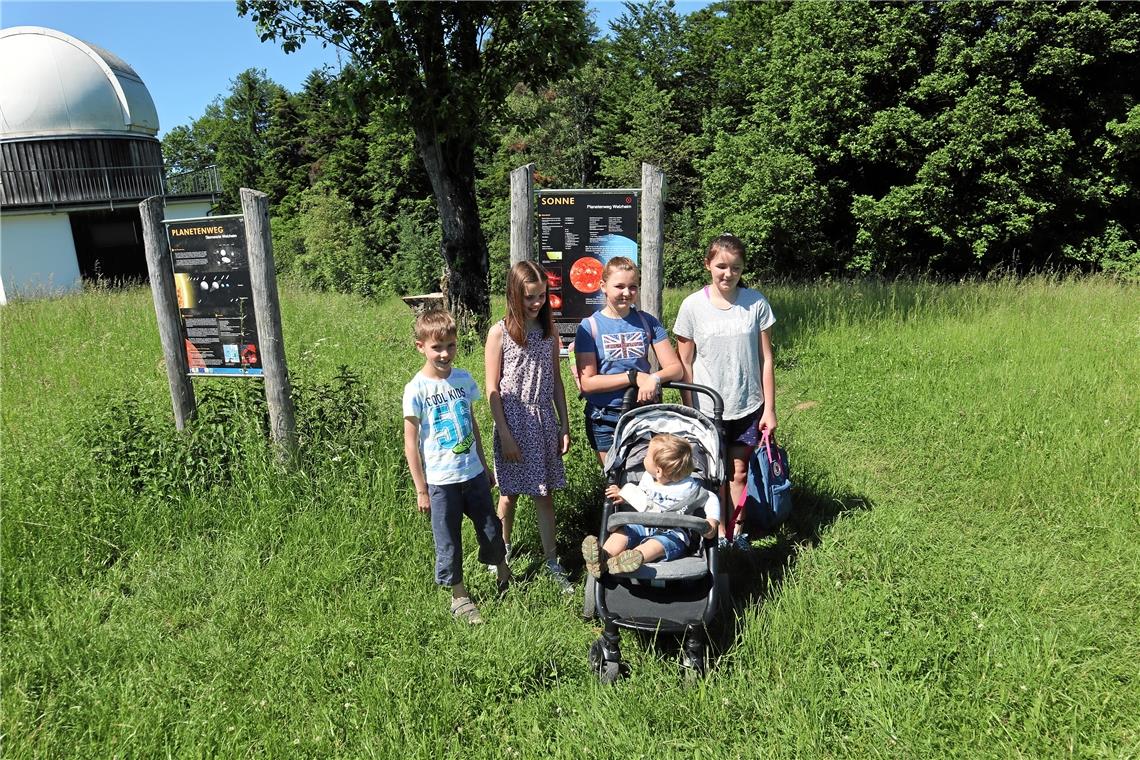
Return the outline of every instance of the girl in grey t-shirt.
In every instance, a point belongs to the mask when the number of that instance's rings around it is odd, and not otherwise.
[[[736,236],[725,234],[712,240],[705,257],[705,267],[710,273],[710,284],[687,297],[681,305],[674,326],[685,381],[713,387],[725,399],[724,420],[733,469],[730,491],[733,505],[737,503],[745,485],[748,459],[758,442],[760,429],[776,430],[777,422],[775,412],[775,387],[770,331],[776,317],[762,293],[740,285],[745,259],[744,243]],[[741,549],[749,546],[746,536],[738,534],[734,545]],[[693,401],[699,410],[711,402],[694,394]],[[719,532],[724,536],[724,522]]]

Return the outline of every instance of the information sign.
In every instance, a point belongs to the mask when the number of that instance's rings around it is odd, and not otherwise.
[[[556,322],[576,324],[604,306],[605,298],[600,286],[604,265],[614,256],[625,256],[638,263],[637,223],[638,192],[633,190],[574,190],[543,190],[537,193],[536,214],[539,226],[539,262],[547,271],[550,283],[550,303]]]
[[[188,365],[186,370],[190,375],[259,376],[263,374],[253,305],[243,216],[232,215],[165,222],[172,259],[174,278]]]

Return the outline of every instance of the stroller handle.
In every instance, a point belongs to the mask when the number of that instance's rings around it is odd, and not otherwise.
[[[669,388],[703,394],[711,398],[713,405],[713,417],[718,424],[722,419],[724,404],[722,396],[713,388],[702,385],[680,381],[669,381],[661,384],[662,389]],[[623,414],[633,408],[636,397],[636,387],[629,387],[623,395],[621,411]]]

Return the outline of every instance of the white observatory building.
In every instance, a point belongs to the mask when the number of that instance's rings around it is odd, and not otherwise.
[[[128,64],[110,52],[53,29],[25,26],[0,30],[0,305],[12,298],[56,294],[80,289],[84,279],[144,280],[147,273],[138,203],[157,194],[165,197],[167,218],[206,217],[220,190],[216,170],[171,178],[164,171],[155,105],[144,83]]]

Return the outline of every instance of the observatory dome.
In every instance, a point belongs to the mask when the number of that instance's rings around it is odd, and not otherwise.
[[[65,138],[71,136],[115,136],[154,137],[160,128],[155,105],[145,85],[133,69],[116,55],[64,33],[43,27],[22,26],[0,30],[0,112],[0,137],[6,140]]]

